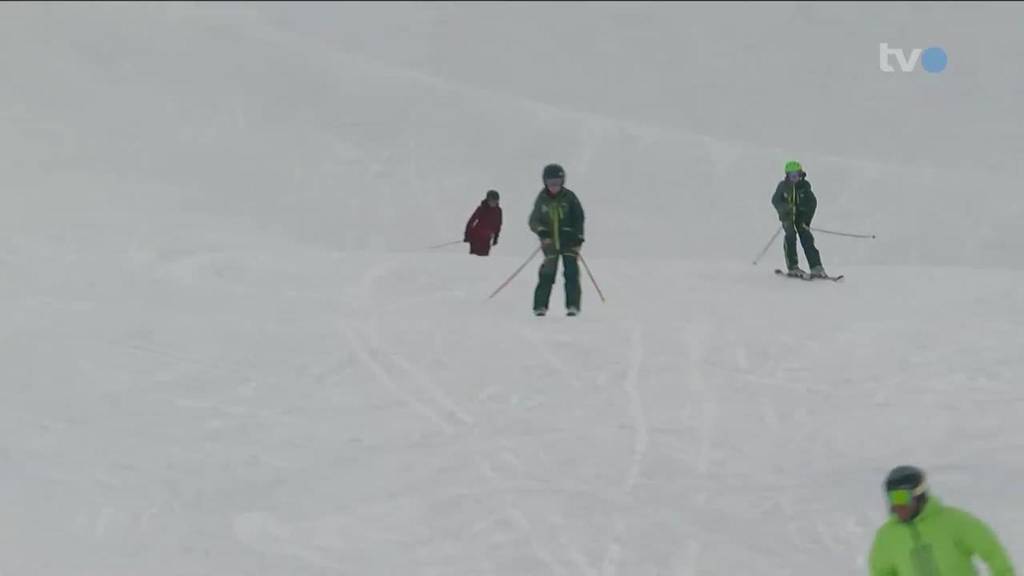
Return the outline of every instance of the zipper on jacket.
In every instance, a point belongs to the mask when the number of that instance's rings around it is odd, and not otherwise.
[[[911,557],[911,563],[914,568],[915,576],[942,576],[935,559],[931,543],[924,542],[916,525],[912,522],[908,527],[911,532],[913,543],[910,553]]]
[[[560,252],[560,202],[552,198],[551,209],[550,208],[553,233],[553,239],[556,252]],[[559,191],[559,195],[563,194]]]
[[[794,181],[792,188],[792,192],[790,202],[792,209],[792,213],[793,223],[795,227],[796,220],[797,204],[798,206],[797,197],[796,184]]]

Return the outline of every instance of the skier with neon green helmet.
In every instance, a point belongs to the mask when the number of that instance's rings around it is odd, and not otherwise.
[[[784,242],[784,252],[787,268],[787,274],[793,276],[808,277],[808,274],[799,268],[799,264],[796,243],[798,236],[811,271],[809,277],[827,277],[810,227],[817,205],[817,201],[801,164],[796,161],[790,161],[785,164],[785,179],[778,184],[772,200],[785,233]]]
[[[889,472],[884,484],[891,517],[877,532],[869,556],[869,572],[871,576],[978,576],[972,561],[976,558],[985,563],[991,576],[1014,576],[1014,569],[1004,548],[989,526],[966,511],[943,504],[929,492],[924,472],[915,466],[898,466]]]

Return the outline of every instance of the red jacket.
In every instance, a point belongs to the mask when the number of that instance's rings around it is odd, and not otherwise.
[[[502,209],[498,206],[494,207],[488,206],[486,199],[474,212],[467,223],[465,230],[465,239],[470,240],[472,236],[478,235],[483,236],[488,236],[493,235],[496,240],[500,233],[502,225]]]
[[[498,206],[490,207],[485,199],[474,212],[467,223],[463,240],[470,243],[470,253],[483,256],[487,256],[492,245],[497,243],[502,224],[502,210]]]

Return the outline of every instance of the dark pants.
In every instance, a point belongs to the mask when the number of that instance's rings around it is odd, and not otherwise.
[[[802,225],[798,226],[792,223],[783,223],[784,233],[784,250],[787,268],[791,270],[798,267],[798,256],[796,246],[796,240],[798,235],[806,257],[809,268],[814,268],[821,265],[821,260],[819,252],[815,246],[814,242],[814,238],[809,228]]]
[[[546,310],[549,306],[550,297],[557,273],[559,256],[563,259],[565,287],[565,298],[566,308],[575,308],[579,309],[581,300],[581,288],[579,278],[579,267],[575,253],[564,251],[560,254],[552,247],[544,249],[544,260],[539,269],[539,277],[534,296],[534,310],[542,309]]]

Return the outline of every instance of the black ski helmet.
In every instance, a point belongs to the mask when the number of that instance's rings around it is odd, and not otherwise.
[[[927,485],[925,475],[921,469],[914,466],[902,465],[891,470],[887,476],[884,484],[886,493],[896,490],[910,490],[916,498],[927,493]]]
[[[494,190],[489,190],[486,194],[486,200],[499,200],[500,198],[498,191]]]
[[[555,164],[550,164],[544,167],[542,175],[542,180],[545,181],[552,179],[561,178],[564,184],[565,176],[565,172],[561,165]]]

